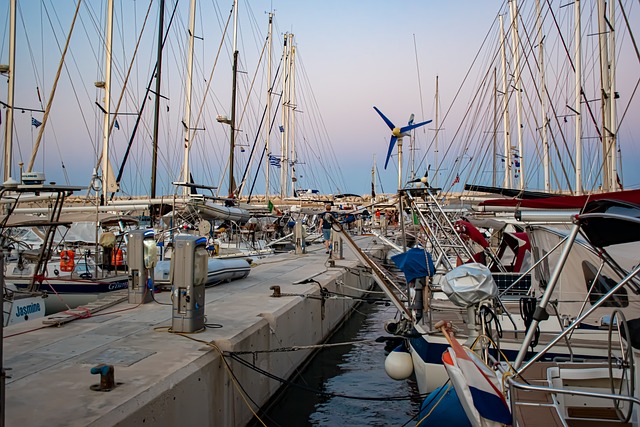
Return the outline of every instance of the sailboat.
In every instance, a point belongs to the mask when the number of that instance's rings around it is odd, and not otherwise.
[[[581,319],[581,328],[575,326],[570,340],[557,342],[552,352],[545,352],[545,358],[606,358],[606,334],[602,331],[606,309],[591,310],[599,296],[605,292],[638,261],[628,260],[612,266],[606,266],[597,250],[589,250],[583,239],[575,240],[573,252],[558,249],[571,238],[570,225],[578,214],[589,218],[588,202],[606,204],[610,198],[619,203],[618,210],[626,200],[638,204],[638,191],[621,191],[621,179],[617,179],[619,158],[614,161],[610,154],[617,151],[610,138],[615,108],[612,104],[602,108],[607,136],[599,139],[605,147],[601,158],[603,166],[594,167],[586,185],[584,174],[578,184],[569,186],[574,190],[552,191],[547,184],[545,192],[530,191],[535,164],[560,168],[566,179],[570,168],[580,178],[580,154],[537,162],[524,143],[526,127],[521,99],[516,101],[518,112],[517,145],[506,142],[502,157],[505,174],[504,186],[493,191],[507,194],[506,198],[494,200],[486,193],[466,199],[467,208],[449,209],[441,203],[466,173],[467,181],[484,179],[482,162],[492,162],[489,148],[494,142],[483,135],[476,146],[463,141],[459,153],[474,152],[466,171],[459,155],[451,172],[451,185],[441,191],[427,187],[407,186],[401,189],[400,196],[409,200],[410,210],[420,216],[424,242],[416,261],[420,265],[423,281],[407,279],[406,302],[413,311],[409,319],[391,322],[388,331],[404,338],[407,356],[400,356],[415,374],[421,392],[429,393],[448,380],[441,357],[449,344],[443,335],[433,326],[448,315],[461,330],[455,336],[471,348],[477,339],[480,353],[493,353],[497,359],[522,362],[535,353],[535,349],[521,349],[522,336],[534,334],[539,337],[538,346],[544,346],[554,340],[576,317]],[[520,264],[519,271],[508,271],[494,261],[497,271],[492,271],[473,257],[478,253],[455,227],[459,220],[479,223],[490,219],[494,225],[482,227],[485,232],[495,230],[494,240],[505,232],[511,237],[526,230],[526,244],[531,246],[532,264]],[[503,120],[505,141],[510,135],[507,101],[528,94],[522,72],[524,59],[515,56],[511,64],[520,70],[513,73],[503,72],[507,89],[503,94],[505,101]],[[609,311],[617,306],[629,318],[638,317],[638,296],[632,290],[626,292],[624,301],[613,297]],[[524,11],[517,9],[516,2],[510,2],[510,34],[515,40],[512,51],[523,52],[517,29]],[[605,85],[606,103],[614,104],[615,72],[610,63],[616,55],[607,51]],[[571,106],[572,115],[554,121],[558,128],[551,127],[545,111],[545,126],[536,126],[536,133],[542,129],[557,136],[564,131],[563,123],[574,118],[578,123],[580,115],[576,106]],[[458,291],[446,282],[456,279],[473,294],[466,304],[454,305],[451,298]],[[578,78],[576,102],[584,107],[589,104],[582,80]],[[546,296],[544,289],[553,281],[563,282],[554,297]],[[503,32],[493,58],[500,58],[507,42]],[[549,224],[569,223],[564,232],[549,233]],[[586,129],[577,124],[575,128],[576,140],[586,139]],[[603,9],[597,12],[613,23],[615,12]],[[509,282],[496,284],[495,276],[511,274]],[[541,299],[552,298],[555,305],[538,308]],[[576,22],[585,12],[576,1]],[[550,89],[545,85],[541,98],[552,99]],[[471,201],[479,204],[483,212],[473,213]],[[536,33],[548,45],[549,36],[544,34],[545,29]],[[494,135],[498,127],[492,120],[489,135]],[[427,261],[427,250],[435,263],[432,269]],[[482,285],[488,284],[492,291],[482,294]],[[489,249],[481,251],[489,257],[497,254]],[[580,69],[577,62],[572,70],[579,75]],[[483,75],[488,78],[493,72],[493,67]],[[584,31],[572,28],[570,35]],[[547,12],[554,16],[559,12],[554,9]],[[487,87],[490,80],[486,77],[483,82]],[[594,178],[602,183],[594,187]],[[547,154],[554,150],[538,150]],[[591,318],[581,317],[588,312]],[[593,125],[589,129],[603,129]]]

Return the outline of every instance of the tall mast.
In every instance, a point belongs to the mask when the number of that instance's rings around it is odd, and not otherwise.
[[[112,56],[113,10],[113,0],[109,0],[107,6],[106,51],[105,77],[104,98],[103,138],[102,163],[102,181],[103,179],[102,191],[105,202],[110,188],[109,157],[109,132],[110,110],[111,75]]]
[[[494,95],[493,99],[494,103],[493,108],[494,115],[493,120],[493,140],[492,173],[492,186],[496,188],[497,182],[497,125],[498,121],[497,116],[497,71],[495,66],[493,70],[494,84]]]
[[[611,50],[609,44],[613,38],[613,22],[607,23],[607,3],[603,0],[598,0],[598,20],[601,78],[601,97],[602,119],[602,146],[603,158],[602,156],[603,168],[602,187],[604,191],[613,191],[616,186],[616,178],[613,171],[616,169],[615,160],[615,146],[613,118],[612,114],[613,94],[611,82],[612,78],[610,70],[612,60],[615,50]],[[612,4],[610,5],[611,9],[610,19],[614,17]],[[615,49],[612,43],[612,49]]]
[[[540,0],[536,0],[537,19],[538,39],[539,52],[538,55],[538,62],[540,81],[539,95],[541,102],[541,138],[543,149],[544,191],[550,192],[550,157],[547,130],[548,122],[546,110],[546,91],[545,80],[544,57],[544,37],[542,25],[541,8]]]
[[[609,126],[611,142],[610,155],[611,153],[611,191],[620,189],[617,170],[618,155],[617,148],[617,129],[616,106],[616,65],[615,30],[615,2],[610,2],[610,11],[609,22],[611,26],[611,30],[609,33],[609,51],[610,55],[609,78],[609,87],[610,117]]]
[[[151,198],[155,198],[156,194],[156,181],[157,167],[158,145],[159,122],[159,118],[161,86],[162,54],[162,49],[164,33],[164,14],[165,0],[160,0],[159,5],[159,22],[157,54],[156,87],[154,114],[153,145],[152,160],[151,191]]]
[[[506,62],[506,40],[504,30],[504,20],[503,15],[499,15],[500,27],[501,52],[502,74],[503,112],[504,154],[505,170],[503,188],[512,188],[511,161],[511,149],[510,128],[509,105],[508,84]]]
[[[524,163],[523,136],[522,113],[521,69],[519,46],[518,21],[518,11],[517,0],[511,0],[510,5],[512,28],[512,48],[514,56],[514,84],[516,95],[518,149],[519,177],[519,189],[524,190],[525,183],[524,176]]]
[[[234,169],[235,126],[236,120],[236,102],[237,80],[238,55],[237,44],[238,7],[238,1],[234,0],[234,21],[233,44],[233,68],[232,72],[233,76],[232,91],[231,117],[230,142],[229,171],[229,196],[232,196],[235,192]]]
[[[191,0],[190,5],[190,15],[189,24],[188,45],[187,68],[187,74],[185,92],[185,105],[184,128],[184,151],[183,178],[184,183],[190,183],[189,156],[191,145],[191,128],[190,124],[191,118],[191,106],[192,84],[192,80],[195,28],[195,18],[196,0]],[[190,192],[189,186],[183,186],[183,195],[188,196]]]
[[[575,56],[575,101],[574,108],[576,117],[575,122],[576,168],[576,195],[581,195],[583,190],[582,179],[582,126],[581,103],[582,91],[581,86],[582,74],[581,70],[582,66],[581,43],[581,21],[580,0],[576,0],[574,4],[574,14],[575,26],[574,30]]]
[[[271,105],[272,89],[271,74],[272,62],[271,64],[272,56],[272,27],[273,13],[269,12],[268,42],[268,58],[267,81],[267,105],[266,124],[265,128],[266,132],[265,142],[266,160],[265,170],[266,174],[265,183],[265,201],[269,201],[269,186],[270,158],[271,154],[269,145],[269,141],[271,128]]]
[[[289,118],[290,124],[290,128],[289,137],[291,142],[290,147],[290,156],[291,160],[289,163],[291,170],[291,190],[290,195],[295,196],[295,184],[297,179],[295,175],[295,167],[297,159],[296,157],[295,142],[295,53],[296,49],[292,42],[291,47],[291,58],[290,65],[291,63],[290,84],[291,89],[290,92],[290,114]]]
[[[400,190],[402,187],[402,180],[403,170],[402,166],[403,158],[402,154],[403,154],[402,150],[403,142],[403,136],[401,135],[397,138],[398,158],[398,185],[397,189]]]
[[[289,78],[289,63],[290,59],[289,40],[289,35],[288,33],[284,35],[284,47],[285,61],[282,94],[282,118],[281,141],[281,159],[280,178],[281,198],[286,197],[287,180],[288,148],[287,144],[288,122],[289,109],[288,108],[289,102],[288,98],[289,94],[288,86]]]
[[[436,76],[435,104],[435,139],[434,162],[436,166],[436,171],[434,175],[433,186],[437,186],[437,181],[439,165],[438,161],[439,161],[438,157],[439,151],[438,145],[439,139],[439,133],[440,129],[439,124],[439,76]]]
[[[4,182],[11,178],[12,156],[13,124],[14,126],[13,114],[14,100],[15,80],[15,52],[16,16],[16,0],[11,0],[10,5],[10,28],[9,51],[8,89],[8,97],[7,102],[9,106],[6,112],[5,137],[4,156]]]

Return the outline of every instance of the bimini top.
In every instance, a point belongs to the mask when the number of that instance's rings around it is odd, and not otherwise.
[[[616,200],[603,199],[590,202],[584,207],[583,212],[576,217],[582,230],[589,241],[596,247],[602,247],[633,242],[640,240],[640,205],[624,201]]]

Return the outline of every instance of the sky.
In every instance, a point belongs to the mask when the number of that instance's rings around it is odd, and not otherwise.
[[[415,174],[420,177],[430,165],[443,162],[438,175],[431,169],[430,178],[445,189],[460,189],[473,167],[479,170],[468,179],[479,179],[491,173],[475,162],[487,153],[487,146],[458,141],[487,138],[460,124],[471,117],[469,106],[477,95],[472,88],[486,70],[469,71],[487,37],[495,39],[495,23],[503,1],[342,1],[239,1],[239,93],[252,101],[237,100],[243,119],[236,137],[237,173],[241,173],[254,140],[262,142],[265,136],[256,129],[266,102],[266,60],[259,60],[266,34],[269,10],[274,13],[274,63],[280,60],[284,33],[293,33],[296,47],[296,146],[301,158],[296,168],[299,188],[317,188],[323,193],[370,193],[373,168],[376,164],[375,191],[391,193],[398,187],[397,153],[383,169],[391,132],[373,109],[376,105],[396,126],[404,126],[412,113],[416,122],[434,120],[416,133]],[[87,186],[101,149],[102,115],[96,105],[103,102],[103,94],[92,84],[104,78],[104,52],[100,34],[104,28],[104,1],[85,0],[70,46],[43,140],[46,147],[40,151],[34,170],[45,170],[49,181]],[[216,115],[231,115],[231,29],[221,38],[233,1],[217,2],[200,0],[196,27],[194,89],[193,105],[205,105],[195,126],[200,129],[191,152],[192,171],[196,182],[222,188],[227,187],[228,128],[215,122]],[[19,0],[16,97],[15,106],[42,110],[50,96],[55,73],[76,3],[70,0],[42,1],[34,8]],[[172,194],[171,182],[180,180],[185,95],[186,31],[189,1],[179,2],[175,20],[165,48],[160,124],[160,193]],[[152,4],[136,60],[131,70],[118,121],[120,127],[112,132],[113,163],[120,163],[135,125],[134,115],[124,115],[138,110],[155,63],[157,5]],[[123,84],[149,2],[116,0],[114,38],[114,103]],[[129,195],[149,192],[152,121],[149,106],[124,172],[123,188]],[[42,122],[43,112],[15,113],[14,161],[27,163],[40,129],[31,126],[31,117]],[[0,63],[8,64],[8,1],[0,7]],[[636,63],[622,71],[621,102],[628,100],[640,73]],[[636,157],[633,120],[626,118],[623,151],[627,158]],[[623,165],[625,187],[640,187],[640,171]],[[439,148],[435,154],[436,78],[440,121],[447,117],[438,134]],[[405,137],[403,151],[405,160],[403,182],[411,171],[409,141]],[[271,191],[277,191],[280,170],[271,167]],[[264,193],[264,172],[258,173],[254,193]],[[271,132],[273,154],[279,155],[279,131]],[[540,163],[532,156],[524,155],[525,169]],[[0,86],[0,100],[7,100],[7,85]],[[556,95],[570,103],[570,91]],[[456,174],[464,178],[455,187],[451,185]],[[541,182],[532,178],[530,186],[540,188]],[[2,111],[2,126],[4,134],[6,111]],[[631,111],[638,108],[636,101],[628,106]],[[176,2],[167,0],[168,12]],[[593,147],[585,156],[595,157]],[[36,85],[44,101],[37,99]],[[566,78],[561,86],[572,86]],[[474,117],[488,112],[474,111]]]

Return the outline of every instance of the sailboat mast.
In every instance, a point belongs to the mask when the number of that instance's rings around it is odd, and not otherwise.
[[[280,188],[281,198],[285,198],[286,194],[287,180],[287,163],[288,165],[287,145],[288,119],[289,111],[288,106],[289,102],[288,98],[289,94],[288,86],[289,78],[289,63],[290,59],[289,48],[289,35],[288,33],[284,35],[285,62],[282,95],[282,118],[281,141],[281,157],[280,180]]]
[[[550,185],[550,156],[547,129],[548,123],[546,109],[546,91],[545,80],[544,57],[544,36],[543,32],[540,0],[536,0],[537,21],[538,39],[539,52],[538,55],[538,63],[540,79],[540,84],[539,95],[541,102],[541,138],[543,149],[544,190],[548,192],[551,190]]]
[[[574,30],[575,56],[575,102],[574,106],[575,112],[575,127],[576,163],[576,195],[581,195],[583,190],[582,179],[582,118],[581,109],[582,87],[581,83],[582,75],[581,32],[581,21],[580,0],[576,0],[574,4],[574,14],[575,26]]]
[[[265,183],[265,202],[268,202],[269,198],[270,162],[270,158],[271,154],[269,145],[269,141],[271,128],[271,115],[272,79],[271,71],[272,65],[272,45],[273,13],[269,12],[268,40],[268,57],[267,80],[267,113],[265,130],[266,130],[265,142],[266,160],[265,170],[266,174]]]
[[[506,39],[504,29],[504,18],[502,14],[499,16],[500,28],[502,76],[503,112],[504,154],[505,170],[503,187],[512,188],[511,171],[512,160],[511,151],[510,126],[508,86],[506,63]]]
[[[609,22],[611,26],[611,31],[609,31],[609,50],[610,54],[609,79],[609,88],[610,116],[609,126],[611,142],[610,155],[611,153],[611,190],[614,191],[621,188],[619,183],[617,167],[618,163],[617,138],[616,98],[616,65],[615,12],[615,2],[610,2],[610,9]]]
[[[524,190],[525,183],[524,176],[524,162],[522,112],[521,72],[521,68],[519,46],[518,21],[518,11],[517,0],[511,0],[510,6],[512,29],[512,48],[514,56],[514,84],[516,96],[517,133],[518,139],[518,155],[517,155],[519,167],[519,186],[520,190]]]
[[[607,22],[607,3],[603,0],[598,0],[598,21],[601,75],[601,84],[602,134],[603,170],[602,185],[603,191],[614,191],[616,184],[614,173],[616,167],[615,162],[615,144],[613,124],[612,107],[613,102],[612,98],[613,92],[611,86],[611,76],[610,67],[613,55],[609,45],[613,37],[614,31],[613,22]],[[613,19],[613,6],[610,4],[611,12],[609,19]],[[615,45],[611,45],[613,50]]]
[[[434,162],[436,166],[436,171],[434,175],[433,185],[437,186],[438,175],[439,165],[438,161],[439,147],[439,133],[440,129],[439,124],[439,76],[436,76],[435,101],[435,143],[434,158]]]
[[[289,137],[291,142],[290,149],[290,156],[291,160],[289,163],[291,170],[290,174],[291,176],[291,190],[290,195],[295,196],[295,187],[297,179],[295,175],[295,167],[297,160],[296,156],[295,143],[295,73],[295,47],[292,43],[291,48],[291,62],[290,85],[291,89],[290,94],[290,114],[289,118],[290,122],[290,128]]]
[[[498,112],[497,111],[497,71],[494,66],[493,73],[494,88],[493,105],[493,135],[492,140],[493,144],[492,169],[492,186],[496,188],[497,182],[497,125],[498,121],[497,116]]]
[[[403,138],[401,135],[397,140],[398,154],[398,189],[399,191],[402,187],[402,164],[403,158],[402,154]]]
[[[158,145],[159,121],[160,100],[161,88],[162,54],[163,41],[164,35],[164,18],[165,0],[160,0],[159,5],[159,21],[157,53],[156,87],[154,111],[153,147],[152,160],[151,189],[151,198],[156,198],[156,183],[157,167]]]
[[[4,182],[11,178],[12,156],[13,124],[14,125],[13,114],[15,83],[15,41],[16,27],[16,0],[11,0],[10,5],[10,28],[9,51],[8,89],[8,97],[7,102],[9,106],[6,113],[5,135],[4,158]]]
[[[110,182],[109,165],[109,131],[110,109],[111,76],[112,54],[113,18],[113,0],[109,0],[107,4],[107,19],[106,42],[105,84],[104,89],[104,106],[103,131],[102,180],[103,178],[102,193],[106,203],[107,195],[111,184]]]
[[[231,196],[235,193],[234,170],[235,125],[236,119],[236,103],[237,81],[238,54],[237,45],[238,6],[238,1],[234,0],[234,21],[233,44],[233,59],[232,82],[231,120],[230,139],[229,173],[229,196]]]
[[[191,145],[190,138],[191,134],[190,130],[191,110],[192,82],[193,58],[194,53],[195,21],[196,0],[191,0],[190,5],[189,31],[188,38],[187,75],[185,91],[185,102],[184,131],[184,148],[183,183],[190,183],[189,156]],[[190,192],[189,186],[183,186],[183,195],[188,196]]]

